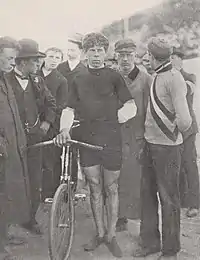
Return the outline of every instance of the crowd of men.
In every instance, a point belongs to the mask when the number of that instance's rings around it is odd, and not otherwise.
[[[85,251],[92,251],[104,243],[115,257],[122,257],[122,251],[116,239],[116,233],[127,229],[128,219],[140,219],[140,231],[138,247],[133,253],[133,257],[144,257],[161,251],[159,258],[175,260],[180,249],[180,211],[182,206],[188,208],[186,215],[191,218],[198,215],[199,205],[199,181],[195,140],[198,130],[193,107],[193,98],[196,81],[195,75],[184,72],[182,60],[185,56],[180,50],[172,48],[165,40],[155,37],[149,39],[148,52],[145,56],[143,64],[146,71],[135,65],[136,45],[131,39],[118,40],[115,45],[117,61],[110,65],[106,64],[106,56],[109,46],[108,38],[99,33],[91,33],[82,38],[76,37],[68,41],[67,61],[63,62],[63,54],[61,50],[54,47],[47,49],[45,53],[40,52],[37,43],[29,38],[18,41],[8,37],[0,38],[0,177],[0,260],[13,259],[5,247],[7,243],[16,245],[26,242],[21,238],[9,235],[8,229],[10,225],[17,224],[34,234],[41,235],[43,231],[35,219],[40,202],[53,196],[58,186],[61,172],[61,161],[62,147],[69,138],[105,147],[102,151],[93,151],[86,149],[74,150],[72,168],[74,181],[76,182],[79,162],[90,189],[90,201],[96,229],[96,236],[84,246]],[[33,149],[28,148],[34,143],[54,139],[56,146]],[[158,207],[160,201],[162,216],[162,230],[160,233]],[[71,130],[70,118],[77,120],[80,126]],[[86,58],[85,64],[80,59],[83,52]],[[104,220],[104,206],[106,209],[107,221]]]

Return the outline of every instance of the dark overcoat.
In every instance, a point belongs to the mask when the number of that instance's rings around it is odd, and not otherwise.
[[[44,138],[44,141],[53,139],[60,131],[60,120],[63,109],[67,107],[68,85],[67,80],[59,71],[55,69],[49,74],[45,77],[41,69],[39,73],[42,77],[47,87],[50,91],[56,101],[57,108],[56,113],[56,118],[53,124],[51,124],[50,128],[47,134]],[[62,148],[48,146],[43,148],[42,158],[43,164],[43,201],[47,197],[52,197],[60,183],[61,165],[61,160]]]
[[[149,75],[135,67],[135,68],[130,74],[126,76],[121,73],[125,80],[128,88],[135,102],[137,108],[137,112],[135,117],[129,120],[121,126],[122,138],[122,155],[123,153],[121,173],[119,180],[119,217],[126,217],[132,219],[138,219],[140,216],[140,189],[141,167],[139,162],[137,158],[140,147],[140,143],[143,141],[144,133],[144,126],[146,110],[150,86],[151,84],[151,78]]]
[[[42,179],[42,148],[32,148],[27,150],[27,158],[28,174],[30,182],[30,190],[32,206],[31,209],[31,221],[35,216],[37,210],[41,199]],[[44,80],[40,76],[34,75],[30,75],[29,80],[31,83],[35,101],[40,118],[40,122],[46,121],[50,123],[51,126],[54,123],[56,115],[56,102],[54,98],[46,86]],[[37,124],[30,132],[26,132],[27,144],[29,146],[42,141],[43,137],[42,133],[40,129],[40,124]],[[17,80],[13,71],[6,75],[7,81],[10,85],[15,93],[15,96],[17,100],[17,91],[16,84],[19,84]],[[20,104],[19,99],[17,104],[18,108],[24,104]],[[35,129],[33,134],[33,129]]]
[[[30,204],[31,206],[30,197],[29,182],[27,170],[26,151],[26,138],[23,127],[21,123],[17,105],[13,91],[11,86],[8,82],[5,76],[2,74],[0,78],[0,130],[1,144],[4,143],[4,147],[7,154],[1,158],[0,187],[1,198],[4,198],[0,206],[1,206],[6,214],[6,219],[7,223],[17,224],[21,224],[30,220]]]

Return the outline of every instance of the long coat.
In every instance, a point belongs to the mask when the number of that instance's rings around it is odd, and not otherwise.
[[[62,112],[63,109],[67,107],[68,86],[68,83],[66,78],[56,69],[49,74],[45,77],[42,71],[39,72],[40,76],[44,79],[45,84],[52,95],[55,98],[56,102],[57,109],[56,112],[56,118],[53,124],[51,124],[51,126],[48,132],[47,137],[48,138],[52,138],[59,133],[60,127],[60,119]]]
[[[128,88],[134,100],[137,107],[137,112],[135,117],[129,120],[121,126],[122,138],[122,155],[123,153],[121,173],[119,180],[119,217],[126,217],[132,219],[138,219],[140,216],[140,189],[141,167],[137,159],[140,147],[140,143],[143,139],[144,134],[145,110],[147,106],[150,85],[151,83],[151,78],[149,75],[135,67],[135,68],[129,75],[125,76],[121,73],[125,80]]]
[[[42,173],[42,148],[35,148],[33,149],[28,149],[27,154],[28,175],[30,182],[30,190],[32,206],[31,209],[31,221],[35,216],[37,210],[41,199]],[[45,121],[50,122],[48,123],[53,124],[56,116],[56,102],[54,98],[49,91],[46,86],[43,79],[39,76],[35,75],[30,75],[29,81],[32,83],[32,87],[34,95],[35,102],[37,107],[38,113],[40,116],[40,122]],[[42,141],[43,137],[38,124],[35,128],[36,129],[34,133],[27,133],[26,131],[27,145],[29,146]],[[16,101],[17,99],[17,91],[16,84],[19,84],[17,80],[13,71],[6,75],[7,80],[15,93]],[[19,99],[17,104],[19,109],[23,104],[19,104]],[[21,117],[21,121],[23,121],[22,116]]]
[[[6,155],[1,158],[1,169],[0,176],[1,180],[0,184],[0,193],[2,198],[0,207],[4,211],[6,218],[6,223],[19,224],[24,223],[30,220],[30,207],[31,205],[30,198],[29,181],[27,172],[26,151],[26,138],[20,118],[17,105],[14,94],[12,88],[6,79],[6,77],[2,74],[0,78],[0,130],[1,144],[4,143]]]

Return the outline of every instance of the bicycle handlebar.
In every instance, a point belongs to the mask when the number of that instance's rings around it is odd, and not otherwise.
[[[68,140],[65,145],[62,146],[67,146],[69,144],[70,146],[70,144],[74,145],[73,144],[87,148],[99,151],[103,150],[103,147],[89,144],[87,143],[81,142],[74,140],[70,139],[72,140]],[[50,145],[54,144],[55,146],[54,138],[53,140],[48,140],[50,141],[41,142],[30,146],[27,148],[34,148]]]

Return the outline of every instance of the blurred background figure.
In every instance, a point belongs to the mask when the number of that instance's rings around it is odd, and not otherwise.
[[[110,56],[112,55],[108,55],[105,61],[105,66],[111,68],[115,70],[118,70],[119,69],[118,65],[118,62],[116,56],[114,55]]]
[[[41,68],[39,72],[40,76],[42,76],[47,87],[55,99],[57,108],[56,113],[56,117],[55,122],[51,124],[49,129],[46,135],[43,140],[44,141],[50,140],[54,138],[59,132],[60,128],[60,118],[63,110],[67,105],[68,86],[67,81],[63,75],[57,70],[57,66],[63,61],[63,54],[61,50],[57,48],[54,47],[47,49],[45,53],[46,57]],[[56,146],[51,147],[44,147],[42,153],[43,180],[42,181],[42,199],[44,202],[46,198],[52,198],[55,192],[59,185],[60,181],[60,177],[62,169],[61,161],[62,149]]]
[[[145,67],[147,72],[151,75],[154,73],[153,69],[152,69],[150,64],[149,57],[148,53],[144,53],[146,54],[142,57],[142,63],[144,67]]]
[[[87,60],[83,64],[82,60],[83,56],[82,47],[82,40],[83,36],[77,33],[68,39],[67,48],[67,61],[63,62],[64,63],[59,64],[58,69],[59,72],[67,79],[69,91],[71,91],[73,79],[83,71],[85,71],[87,64]],[[75,183],[77,183],[78,175],[78,150],[74,148],[73,148],[72,169],[72,178]],[[67,119],[60,121],[64,122],[67,122],[72,119],[71,117],[71,113],[68,109],[64,109],[66,110],[63,110],[62,117]],[[72,139],[78,140],[79,138],[79,128],[74,128],[71,135]],[[79,119],[77,114],[75,114],[73,119],[78,121]]]
[[[197,164],[197,154],[195,142],[196,140],[196,135],[198,132],[198,127],[195,113],[193,108],[193,104],[194,92],[196,81],[196,76],[187,72],[183,70],[183,62],[184,54],[182,50],[174,48],[173,53],[171,56],[172,66],[181,73],[187,85],[187,101],[190,113],[192,120],[192,125],[183,136],[184,138],[183,146],[182,161],[180,175],[180,187],[181,199],[182,207],[188,208],[186,215],[188,217],[197,217],[199,210],[199,176]]]

